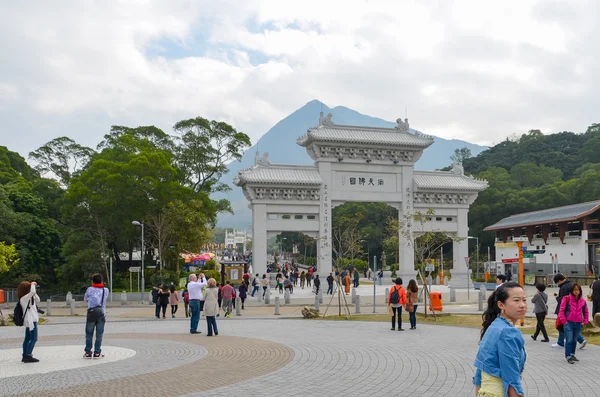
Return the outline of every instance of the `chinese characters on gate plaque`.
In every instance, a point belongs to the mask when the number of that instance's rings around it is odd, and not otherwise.
[[[349,184],[352,186],[384,186],[384,179],[380,178],[364,177],[349,177]]]

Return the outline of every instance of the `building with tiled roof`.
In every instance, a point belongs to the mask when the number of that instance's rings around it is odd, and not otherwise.
[[[525,266],[525,274],[545,275],[559,272],[575,276],[581,276],[600,273],[600,200],[588,202],[518,214],[507,217],[483,229],[496,232],[496,257],[498,264],[504,263],[500,268],[510,268],[517,257],[518,252],[513,241],[516,238],[525,238],[523,245],[526,251]]]

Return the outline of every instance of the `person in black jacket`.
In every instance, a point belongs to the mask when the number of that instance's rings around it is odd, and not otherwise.
[[[571,292],[572,283],[569,279],[568,281],[563,274],[558,273],[554,276],[553,280],[559,287],[559,294],[554,294],[557,302],[557,306],[555,310],[555,314],[558,315],[563,297],[568,296]],[[557,342],[558,343],[552,344],[552,347],[564,347],[565,336],[564,331],[559,329],[559,334]],[[581,344],[580,349],[582,349],[586,346],[587,342],[579,332],[577,338],[577,342]]]
[[[158,283],[151,291],[152,301],[155,305],[155,316],[156,318],[160,318],[160,312],[161,306],[158,297],[158,293],[162,288],[162,284]]]
[[[315,292],[317,296],[319,294],[320,282],[319,275],[315,275],[315,280],[314,278],[313,283],[315,288]]]
[[[328,286],[327,294],[333,294],[333,286],[334,280],[333,273],[330,273],[326,280],[327,280]]]
[[[597,280],[593,282],[591,286],[592,292],[592,301],[593,305],[592,316],[592,322],[596,313],[600,312],[600,275],[598,275]]]

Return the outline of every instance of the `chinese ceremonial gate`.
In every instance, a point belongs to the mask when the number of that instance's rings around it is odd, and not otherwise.
[[[421,232],[434,231],[454,232],[461,240],[453,242],[453,267],[451,284],[457,287],[467,287],[467,267],[464,258],[468,256],[468,209],[480,191],[487,187],[487,182],[465,176],[461,164],[453,164],[452,171],[415,171],[414,166],[424,150],[434,143],[433,137],[410,131],[408,121],[398,119],[396,128],[382,128],[336,125],[332,122],[330,113],[326,118],[321,114],[318,126],[311,129],[297,140],[297,144],[304,147],[315,162],[314,166],[271,164],[266,152],[261,158],[257,152],[254,166],[239,172],[233,182],[242,188],[253,212],[252,252],[254,273],[266,273],[267,257],[267,239],[285,231],[298,231],[317,239],[318,274],[328,275],[332,268],[332,208],[349,201],[384,202],[396,208],[405,232],[399,231],[399,276],[405,279],[415,278],[414,249],[410,240]],[[436,213],[424,224],[413,225],[403,221],[417,212],[425,213],[432,208]]]

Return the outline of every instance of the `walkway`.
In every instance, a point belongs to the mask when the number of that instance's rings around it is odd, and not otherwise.
[[[33,364],[21,364],[19,351],[23,330],[15,327],[0,327],[0,368],[19,368],[0,371],[0,395],[89,396],[156,396],[175,395],[208,396],[238,395],[242,389],[245,396],[315,396],[319,395],[344,396],[469,396],[473,394],[471,382],[473,371],[472,364],[478,345],[478,330],[474,329],[428,325],[419,325],[416,331],[390,331],[387,323],[276,319],[270,316],[262,319],[219,319],[219,337],[205,337],[206,325],[201,321],[202,335],[189,335],[187,322],[165,320],[108,322],[104,339],[105,362],[83,360],[83,324],[66,324],[44,325],[40,327],[40,340],[35,352],[45,366],[43,372]],[[528,361],[524,375],[527,396],[568,396],[595,395],[600,385],[596,369],[600,367],[600,348],[591,345],[577,354],[581,362],[574,365],[566,364],[563,351],[527,338]]]

